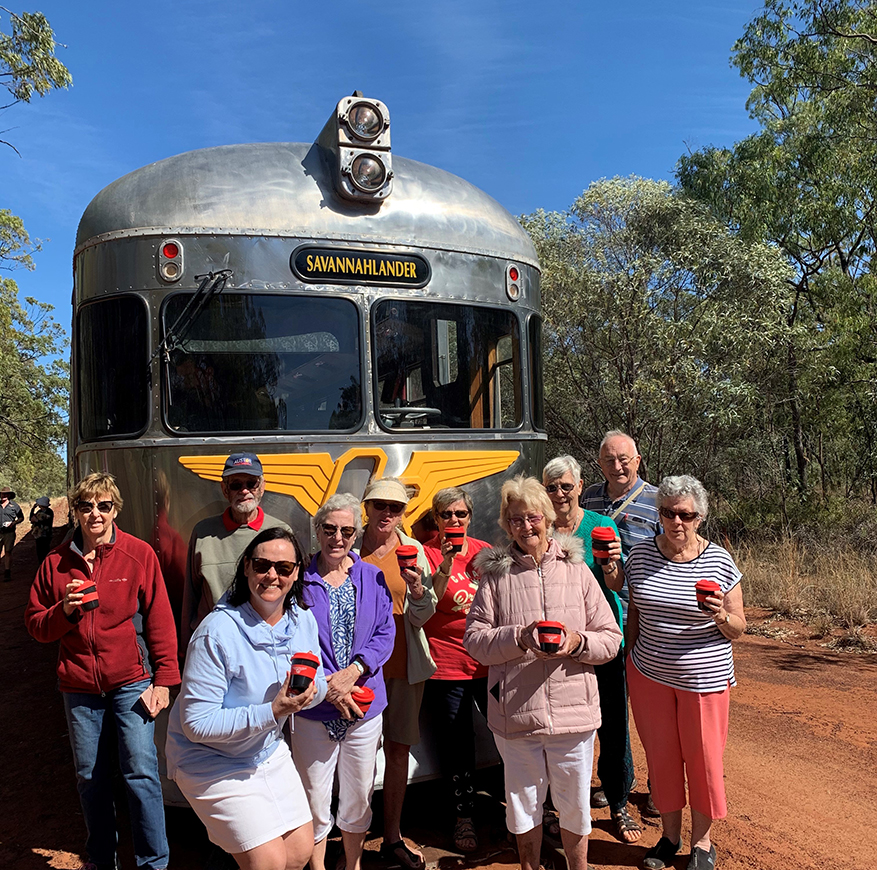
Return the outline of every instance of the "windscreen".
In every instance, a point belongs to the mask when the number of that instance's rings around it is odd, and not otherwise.
[[[81,438],[86,441],[98,438],[136,436],[147,427],[149,416],[149,392],[147,308],[138,296],[107,298],[84,306],[78,313],[77,348],[79,426]]]
[[[380,424],[389,429],[432,428],[472,429],[516,429],[522,422],[520,342],[517,318],[509,310],[419,301],[409,302],[395,299],[378,302],[371,311],[377,383],[375,403]]]
[[[350,430],[357,427],[362,419],[361,362],[357,306],[347,299],[225,293],[213,298],[192,324],[180,323],[175,331],[185,337],[172,353],[165,384],[165,418],[168,429],[180,433],[203,433],[293,431],[297,432]],[[168,300],[163,311],[164,331],[176,322],[192,295],[179,293]]]

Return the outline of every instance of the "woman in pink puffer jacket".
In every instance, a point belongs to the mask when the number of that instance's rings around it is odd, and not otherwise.
[[[561,835],[570,870],[586,870],[590,815],[590,790],[595,732],[601,723],[597,684],[592,665],[613,660],[619,648],[622,635],[595,578],[583,560],[581,540],[568,536],[548,537],[555,510],[539,480],[519,475],[502,486],[499,524],[512,539],[508,547],[481,551],[474,563],[482,578],[467,619],[464,646],[475,659],[488,665],[488,721],[505,764],[508,827],[516,836],[522,870],[539,870],[542,806],[549,784],[560,814]],[[560,649],[551,654],[540,651],[535,625],[543,619],[563,623],[564,631]]]

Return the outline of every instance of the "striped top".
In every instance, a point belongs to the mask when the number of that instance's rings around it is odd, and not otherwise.
[[[701,693],[722,691],[729,685],[736,685],[731,643],[721,632],[712,619],[697,608],[695,585],[701,579],[715,580],[725,594],[740,582],[741,575],[729,553],[713,542],[695,559],[688,562],[675,562],[663,557],[653,539],[634,547],[625,565],[632,601],[639,613],[639,635],[630,654],[637,669],[648,678],[676,689]]]

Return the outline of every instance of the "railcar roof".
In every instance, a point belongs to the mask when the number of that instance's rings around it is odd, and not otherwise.
[[[380,207],[349,203],[333,194],[330,172],[319,146],[295,143],[263,143],[216,147],[188,152],[145,166],[113,182],[97,194],[83,213],[77,233],[77,249],[113,234],[127,235],[205,233],[284,236],[299,238],[393,244],[493,255],[539,266],[531,240],[511,214],[490,196],[461,178],[437,168],[393,154],[394,185],[392,194]]]

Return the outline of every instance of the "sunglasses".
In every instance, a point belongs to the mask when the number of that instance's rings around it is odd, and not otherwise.
[[[330,524],[324,523],[321,524],[321,528],[325,535],[333,539],[340,530],[340,532],[343,538],[348,539],[353,538],[356,534],[356,528],[349,526],[340,527]]]
[[[454,511],[448,510],[438,512],[438,516],[442,519],[447,521],[454,517],[461,520],[467,518],[470,514],[470,510],[456,510]]]
[[[77,510],[84,514],[89,514],[93,512],[95,505],[92,501],[78,501],[76,506]],[[105,515],[110,513],[113,509],[114,505],[114,501],[99,501],[97,504],[97,508],[100,513]]]
[[[377,500],[370,500],[371,505],[379,512],[382,512],[388,510],[393,514],[400,514],[405,509],[405,505],[400,503]]]
[[[511,526],[515,528],[523,528],[527,522],[530,526],[535,526],[541,523],[544,519],[544,515],[538,514],[534,514],[523,517],[509,517],[508,521]]]
[[[261,481],[257,478],[250,478],[249,480],[243,481],[236,480],[228,483],[228,490],[236,492],[245,488],[251,492],[258,488]]]
[[[677,518],[684,522],[691,522],[700,517],[699,512],[687,511],[678,511],[667,508],[661,507],[659,511],[660,516],[670,520]]]
[[[546,493],[553,494],[559,490],[566,494],[570,493],[575,488],[576,484],[565,482],[566,483],[551,484],[545,485]]]
[[[249,561],[254,571],[259,574],[267,574],[273,566],[275,570],[276,574],[280,577],[286,578],[292,575],[298,567],[298,563],[286,560],[274,561],[264,558],[254,557]]]

